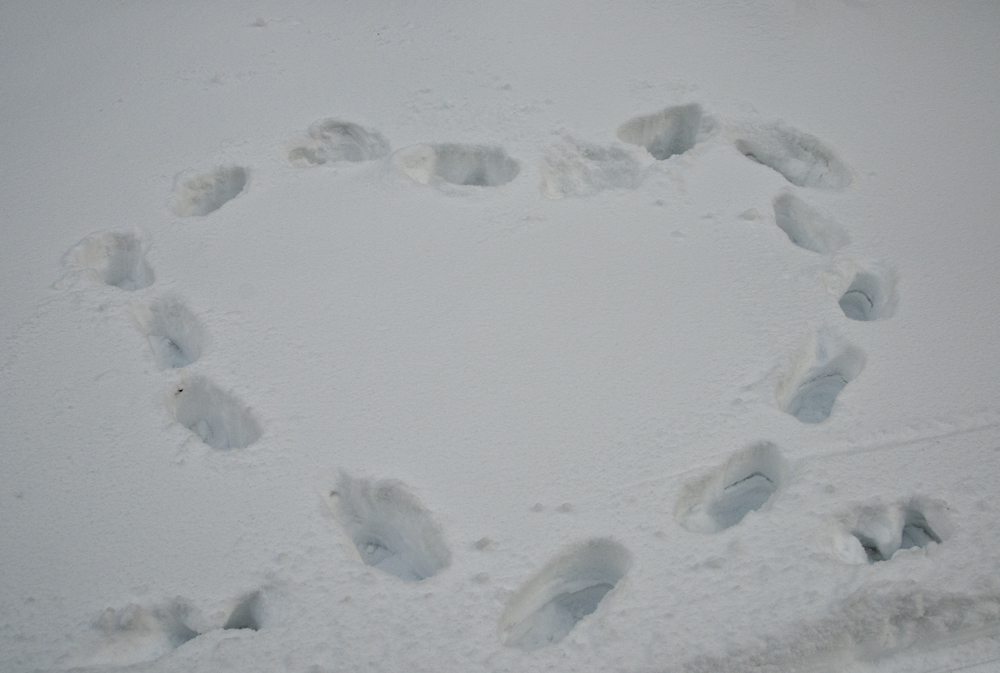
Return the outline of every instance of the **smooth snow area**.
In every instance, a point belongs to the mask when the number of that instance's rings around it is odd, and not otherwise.
[[[1000,665],[1000,387],[998,194],[1000,190],[1000,4],[769,0],[586,4],[560,1],[527,3],[7,3],[0,34],[0,671],[266,672],[743,671],[996,671]]]

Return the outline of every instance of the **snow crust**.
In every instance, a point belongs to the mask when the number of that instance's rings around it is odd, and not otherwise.
[[[996,540],[1000,436],[1000,343],[996,338],[1000,95],[990,83],[1000,69],[1000,9],[994,4],[755,1],[587,5],[556,0],[530,4],[204,3],[188,6],[14,2],[0,20],[0,383],[0,671],[260,672],[407,671],[846,671],[850,673],[994,671],[1000,661],[1000,552]]]

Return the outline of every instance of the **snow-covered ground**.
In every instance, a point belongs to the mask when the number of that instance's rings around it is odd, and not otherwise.
[[[1000,337],[1000,217],[1000,4],[949,2],[699,1],[652,3],[503,2],[6,3],[0,24],[0,671],[262,671],[1000,671]]]

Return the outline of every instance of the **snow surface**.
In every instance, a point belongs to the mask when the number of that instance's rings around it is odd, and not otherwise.
[[[8,3],[0,15],[0,340],[0,671],[185,671],[1000,671],[1000,342],[997,338],[1000,165],[1000,4],[782,0],[579,3],[503,3]]]

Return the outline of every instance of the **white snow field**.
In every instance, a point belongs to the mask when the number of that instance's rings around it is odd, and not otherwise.
[[[261,2],[6,2],[0,17],[0,671],[261,672],[583,672],[838,671],[878,673],[1000,670],[1000,126],[1000,3],[778,0],[639,2]]]

